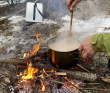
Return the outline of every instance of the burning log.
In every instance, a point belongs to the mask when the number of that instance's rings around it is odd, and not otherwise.
[[[27,63],[25,59],[18,59],[12,58],[10,59],[0,59],[0,63],[6,63],[18,65],[26,65]]]
[[[59,72],[63,72],[61,74],[69,76],[73,76],[78,78],[81,79],[86,80],[92,82],[96,81],[97,80],[98,80],[110,83],[110,79],[105,79],[101,77],[99,77],[95,74],[94,73],[90,73],[79,71],[74,71],[64,70],[52,67],[50,66],[52,65],[45,65],[37,63],[38,64],[33,64],[33,66],[38,68],[41,69],[45,68],[46,69],[51,70],[52,69],[58,71],[58,72],[52,74],[59,74]]]
[[[33,55],[31,54],[26,58],[24,59],[29,60],[31,59],[32,61],[32,57],[33,58],[37,55]]]
[[[92,81],[92,82],[96,80],[97,78],[98,80],[98,76],[96,74],[90,73],[79,71],[74,71],[64,70],[56,68],[55,69],[53,68],[55,70],[60,72],[60,73],[64,75],[77,77],[81,79],[87,80],[88,81]],[[43,68],[51,70],[52,69],[51,66],[49,67],[42,64],[34,64],[34,68],[36,65],[37,68],[42,69]],[[53,74],[60,74],[57,72],[55,73]],[[61,73],[61,72],[62,72],[63,73]]]
[[[64,80],[68,82],[77,89],[83,93],[87,93],[86,92],[77,87],[67,79],[65,77]]]

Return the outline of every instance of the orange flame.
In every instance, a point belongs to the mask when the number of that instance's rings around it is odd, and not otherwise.
[[[36,39],[38,40],[38,36],[42,34],[40,33],[36,35]]]
[[[77,81],[76,83],[73,81],[68,80],[66,76],[65,78],[66,80],[70,82],[75,86],[77,87],[75,87],[73,87],[73,91],[79,92],[78,91],[78,89],[76,89],[80,87],[78,86],[83,83],[81,81]]]
[[[36,69],[29,65],[28,68],[27,75],[22,77],[23,80],[29,79],[33,79],[34,77],[34,73],[38,72],[38,69]]]
[[[33,68],[31,62],[29,62],[27,61],[28,70],[27,71],[25,70],[24,72],[24,76],[22,76],[23,81],[24,80],[29,79],[33,79],[34,77],[34,73],[37,73],[38,71],[38,69]],[[28,54],[24,53],[23,59],[24,57],[25,59],[29,57],[31,52],[31,55],[33,55],[37,54],[37,53],[39,49],[40,44],[39,42],[38,46],[34,46],[34,51],[30,51],[30,53],[26,53]],[[36,35],[36,39],[38,40],[38,36],[42,34],[40,33]],[[29,63],[30,63],[30,64],[29,65]],[[20,75],[21,77],[21,74]],[[18,76],[19,76],[19,75],[18,74]]]
[[[25,52],[23,58],[28,58],[29,57],[29,53],[26,54]]]
[[[42,86],[42,90],[44,93],[45,89],[45,85]]]
[[[42,78],[44,79],[44,78],[43,74],[40,75],[41,77]]]
[[[37,47],[36,45],[33,47],[34,51],[30,51],[31,54],[34,55],[36,54],[39,49],[40,43],[39,43]],[[25,52],[23,58],[28,58],[30,54],[28,53],[26,54]],[[40,33],[36,35],[36,39],[38,40],[38,36],[42,34]]]
[[[34,46],[34,50],[35,49],[32,53],[32,51],[29,52],[33,55],[34,55],[38,52],[40,44],[39,42],[38,46]]]
[[[71,81],[71,82],[73,85],[77,86],[73,88],[74,91],[78,91],[78,89],[76,87],[78,87],[79,83],[78,85],[78,81],[75,85],[75,83]]]
[[[51,71],[45,71],[48,72],[57,72],[52,69]]]
[[[26,58],[26,54],[25,52],[23,58]]]

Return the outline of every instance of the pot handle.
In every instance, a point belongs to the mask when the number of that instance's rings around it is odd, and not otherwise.
[[[78,54],[79,56],[79,60],[80,60],[88,64],[90,64],[94,61],[93,60],[92,58],[87,58],[85,59],[81,57],[81,52],[72,52]]]
[[[82,59],[78,59],[86,63],[90,64],[94,61],[93,60],[92,58],[88,58],[84,59],[80,58]]]

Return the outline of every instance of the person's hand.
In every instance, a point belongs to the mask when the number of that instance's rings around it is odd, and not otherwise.
[[[83,42],[78,49],[80,51],[81,51],[83,59],[84,58],[92,58],[95,52],[92,47],[92,43],[91,45],[90,43],[92,36],[90,36],[86,38]]]
[[[75,7],[77,3],[81,1],[82,0],[68,0],[66,6],[67,4],[68,9],[71,11],[72,11],[74,7]]]

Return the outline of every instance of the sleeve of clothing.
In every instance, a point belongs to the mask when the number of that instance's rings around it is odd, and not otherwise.
[[[110,58],[110,33],[106,33],[102,34],[97,34],[93,35],[93,36],[90,43],[91,43],[93,48],[95,52],[106,52],[109,58]]]

